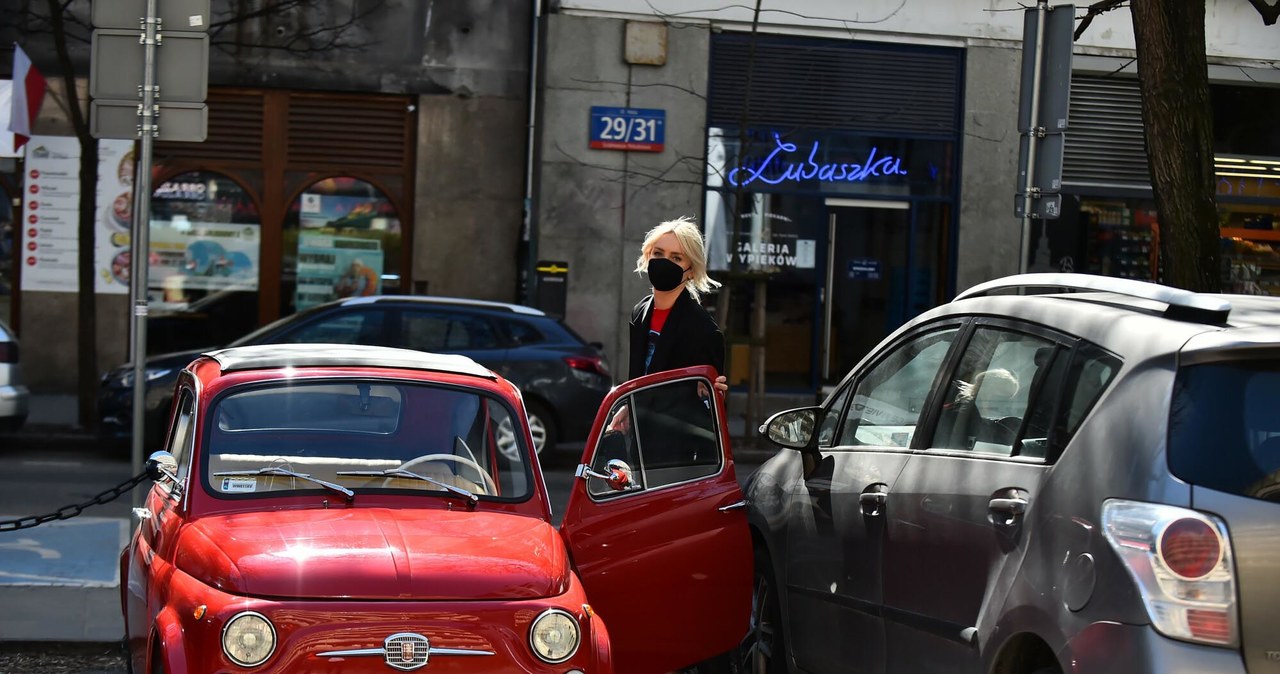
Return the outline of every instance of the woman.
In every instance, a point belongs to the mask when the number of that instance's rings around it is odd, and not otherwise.
[[[724,371],[725,349],[723,336],[712,317],[698,302],[701,293],[711,291],[721,284],[708,277],[704,243],[701,232],[692,220],[683,217],[657,225],[646,234],[636,266],[637,273],[646,273],[653,291],[635,305],[630,322],[630,357],[628,378],[632,379],[650,373],[699,365],[712,365],[718,374]],[[722,393],[727,391],[727,378],[721,374],[715,381],[715,387]]]

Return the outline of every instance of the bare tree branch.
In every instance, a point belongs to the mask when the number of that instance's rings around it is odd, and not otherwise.
[[[1257,10],[1262,17],[1265,25],[1274,25],[1280,17],[1280,0],[1277,0],[1270,5],[1267,4],[1266,0],[1248,0],[1251,5]]]
[[[1128,0],[1100,0],[1090,5],[1086,13],[1081,19],[1079,24],[1073,34],[1073,40],[1078,40],[1090,25],[1095,17],[1101,14],[1123,6]]]

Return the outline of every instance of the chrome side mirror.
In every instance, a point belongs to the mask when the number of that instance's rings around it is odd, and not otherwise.
[[[166,451],[156,451],[150,455],[146,464],[146,471],[148,475],[152,480],[159,481],[163,479],[167,479],[175,485],[178,483],[177,468],[177,460],[173,455]]]
[[[606,472],[595,471],[588,464],[580,464],[576,472],[576,476],[583,479],[594,478],[604,480],[614,491],[628,491],[640,489],[640,485],[635,483],[633,470],[626,462],[620,459],[611,459],[606,464]]]
[[[810,447],[823,410],[819,407],[806,407],[778,412],[768,418],[759,428],[759,432],[772,442],[784,448],[802,450]]]

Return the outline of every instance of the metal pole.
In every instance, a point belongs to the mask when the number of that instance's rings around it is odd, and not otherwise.
[[[145,377],[146,343],[147,292],[149,265],[149,227],[151,184],[151,167],[153,139],[158,130],[155,124],[155,50],[159,38],[157,29],[156,0],[147,0],[145,17],[140,20],[142,32],[141,40],[144,45],[144,72],[139,113],[141,120],[138,130],[141,141],[140,155],[135,164],[136,177],[132,211],[134,220],[134,229],[131,237],[130,282],[133,334],[131,346],[133,370],[132,436],[132,467],[134,474],[142,472],[144,462],[146,381]],[[134,506],[140,506],[144,490],[135,489],[132,493]]]
[[[1034,59],[1034,69],[1032,75],[1032,92],[1030,102],[1030,114],[1026,178],[1023,193],[1023,212],[1021,242],[1018,269],[1020,273],[1027,273],[1030,249],[1031,223],[1032,216],[1036,153],[1038,143],[1043,134],[1043,130],[1038,124],[1041,73],[1043,58],[1045,25],[1047,10],[1047,0],[1039,0],[1036,7],[1037,15],[1036,41]]]

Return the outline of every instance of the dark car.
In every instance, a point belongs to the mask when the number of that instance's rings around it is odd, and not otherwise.
[[[760,429],[785,448],[754,473],[746,491],[755,540],[754,671],[1054,674],[1065,672],[1280,672],[1280,589],[1280,297],[1198,294],[1138,281],[1072,274],[1029,274],[984,283],[905,324],[857,364],[821,406],[780,412]]]
[[[281,319],[232,342],[229,346],[280,343],[336,343],[387,346],[430,352],[465,355],[514,383],[522,391],[537,452],[562,442],[579,442],[586,439],[591,418],[581,411],[595,409],[613,384],[608,366],[598,346],[586,342],[562,322],[536,309],[512,304],[446,297],[396,295],[344,299],[327,303]],[[146,361],[146,447],[158,447],[167,424],[174,382],[182,369],[207,348],[153,356]],[[123,441],[131,437],[132,421],[133,367],[127,363],[103,375],[99,395],[100,432],[106,440]],[[501,429],[500,446],[514,448],[513,429]]]

